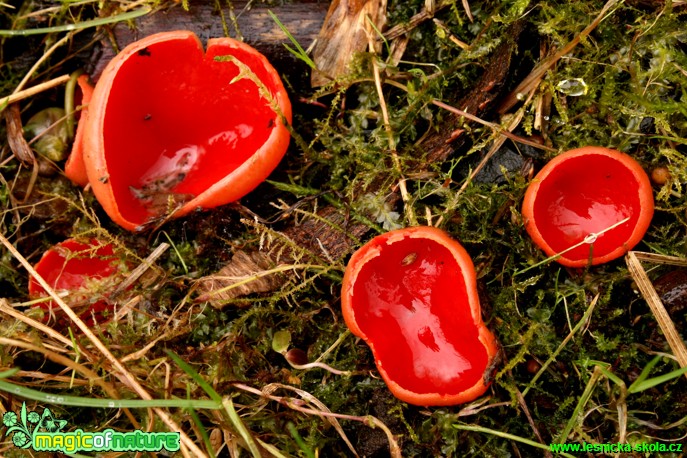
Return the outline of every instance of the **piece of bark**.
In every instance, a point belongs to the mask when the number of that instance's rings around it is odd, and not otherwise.
[[[303,70],[306,64],[293,65],[299,62],[283,45],[289,41],[285,34],[267,12],[272,11],[297,41],[306,49],[316,38],[323,23],[327,10],[327,4],[308,2],[301,2],[278,5],[268,8],[257,4],[246,10],[247,2],[232,2],[240,37],[230,18],[231,11],[227,8],[222,9],[222,13],[228,26],[229,35],[235,38],[239,37],[265,55],[277,70],[289,73]],[[121,49],[132,42],[149,35],[160,32],[180,29],[193,31],[204,44],[209,38],[224,37],[225,32],[220,13],[211,2],[190,2],[189,11],[184,10],[181,5],[135,19],[133,28],[123,23],[114,27],[113,32],[117,46]],[[96,56],[93,68],[89,72],[92,76],[100,74],[106,65],[115,54],[115,50],[107,41],[103,41],[102,52]]]
[[[387,0],[334,0],[331,4],[323,25],[320,31],[311,57],[318,68],[311,73],[311,86],[317,87],[325,85],[337,78],[349,72],[348,66],[355,54],[363,52],[367,49],[370,42],[377,42],[376,34],[381,31],[386,21]]]
[[[512,58],[518,54],[519,39],[525,28],[525,22],[521,20],[513,23],[505,35],[505,39],[493,52],[484,72],[472,89],[453,105],[463,111],[479,117],[488,112],[493,106],[494,102],[503,90],[507,88],[512,70]],[[463,117],[453,113],[448,113],[440,129],[426,138],[419,149],[427,152],[426,160],[430,162],[438,162],[445,161],[458,148],[463,144],[463,136],[459,134],[466,121]]]
[[[351,253],[357,246],[357,241],[370,230],[368,226],[351,221],[343,212],[332,206],[326,206],[317,212],[317,218],[306,218],[299,224],[287,227],[281,235],[281,240],[276,240],[268,251],[236,251],[231,261],[214,274],[199,279],[198,283],[199,301],[207,301],[216,308],[223,308],[233,299],[255,293],[262,293],[275,290],[285,283],[289,273],[265,273],[281,263],[285,264],[294,261],[294,250],[288,246],[299,246],[299,252],[311,252],[323,262],[333,262],[340,261]],[[285,246],[284,241],[290,242]]]
[[[234,298],[248,295],[254,293],[261,293],[271,291],[279,287],[283,281],[278,274],[262,274],[275,266],[270,253],[258,251],[247,252],[239,249],[234,254],[230,262],[217,272],[200,280],[198,290],[200,294],[198,301],[208,301],[216,307],[221,308]]]

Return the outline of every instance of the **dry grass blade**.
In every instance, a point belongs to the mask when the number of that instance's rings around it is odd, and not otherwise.
[[[114,291],[113,296],[115,297],[130,287],[147,271],[153,266],[155,261],[171,246],[163,241],[139,266],[137,266],[129,275]]]
[[[42,332],[57,341],[61,342],[66,347],[72,347],[73,344],[71,340],[57,332],[48,326],[29,317],[11,307],[8,303],[6,299],[0,299],[0,312],[4,313],[17,320],[23,322],[29,326]]]
[[[368,415],[363,417],[351,415],[333,413],[328,409],[324,410],[320,410],[304,407],[302,401],[296,402],[291,398],[277,396],[272,394],[277,388],[281,387],[301,391],[289,386],[280,384],[272,384],[265,387],[262,391],[244,384],[236,383],[232,386],[254,394],[280,403],[292,409],[306,414],[335,419],[344,419],[362,422],[371,427],[377,427],[381,429],[387,437],[389,444],[389,455],[393,458],[402,458],[401,450],[397,442],[392,433],[385,424],[375,417]]]
[[[655,263],[660,263],[664,258],[667,264],[675,265],[679,258],[671,257],[665,257],[658,255],[651,255],[648,253],[641,253],[630,251],[625,258],[631,275],[655,317],[669,345],[676,357],[678,362],[681,367],[687,367],[687,349],[672,320],[644,269],[641,264],[639,257]]]
[[[471,22],[475,21],[474,20],[468,0],[462,0],[462,5],[465,11],[466,15],[470,21]]]
[[[525,397],[532,387],[534,387],[537,381],[544,373],[574,336],[578,332],[588,323],[594,309],[599,299],[600,295],[598,293],[591,301],[585,313],[568,335],[563,340],[558,347],[541,366],[541,367],[531,380],[527,387],[522,392],[522,396]]]
[[[386,21],[386,0],[335,0],[331,4],[313,51],[313,59],[319,71],[313,71],[311,77],[311,85],[315,87],[322,86],[343,75],[348,71],[347,66],[355,54],[365,51],[369,38],[373,33],[370,21],[379,31]]]
[[[433,18],[436,13],[453,4],[453,1],[443,0],[437,3],[430,9],[424,8],[405,23],[394,26],[384,33],[384,37],[388,40],[393,40],[407,34],[419,25],[428,20]]]
[[[0,109],[8,105],[33,96],[49,89],[62,85],[69,81],[71,75],[64,75],[26,89],[15,92],[11,95],[0,98]]]
[[[42,354],[49,360],[68,368],[83,375],[89,382],[98,386],[113,399],[120,399],[117,389],[106,381],[97,373],[65,356],[59,354],[43,346],[39,346],[25,341],[0,337],[0,344],[3,345],[20,348]],[[125,414],[129,419],[135,428],[141,427],[138,422],[129,409],[123,409]]]
[[[59,306],[69,318],[93,344],[117,371],[116,375],[124,383],[129,386],[144,400],[152,400],[151,396],[143,387],[136,378],[114,355],[93,332],[64,301],[56,292],[36,271],[3,234],[0,234],[0,243],[5,246],[15,259],[20,262],[30,274]],[[206,457],[206,455],[191,439],[166,411],[159,408],[154,408],[155,413],[173,432],[180,432],[181,442],[198,457]]]
[[[544,60],[536,67],[530,73],[504,100],[497,111],[502,114],[507,112],[516,104],[520,101],[519,94],[529,93],[539,82],[548,71],[564,56],[570,52],[585,38],[593,31],[606,16],[609,10],[617,5],[622,0],[609,0],[604,6],[594,20],[588,26],[566,45],[558,51]]]
[[[476,122],[493,130],[501,135],[514,141],[520,143],[539,149],[554,152],[558,150],[541,144],[513,133],[509,130],[510,128],[504,128],[498,124],[486,121],[469,113],[447,104],[439,100],[433,100],[432,104],[472,121]]]
[[[664,265],[682,266],[683,267],[687,266],[687,259],[682,257],[662,255],[654,253],[640,252],[636,251],[632,251],[633,255],[640,261],[652,262],[652,263]]]
[[[520,124],[524,115],[524,110],[519,110],[517,114],[512,118],[505,130],[501,130],[499,135],[494,141],[489,150],[477,166],[472,171],[461,187],[458,192],[459,194],[465,191],[472,181],[490,160],[506,141],[507,137],[503,132],[508,132],[512,133]],[[535,91],[531,91],[525,104],[526,105],[531,99]]]
[[[307,402],[315,406],[323,412],[332,413],[330,409],[321,401],[307,391],[286,385],[280,384],[274,384],[275,387],[292,391],[296,393]],[[334,427],[351,452],[357,457],[358,455],[355,449],[338,421],[335,417],[327,417],[327,421]]]
[[[19,106],[16,103],[9,106],[4,112],[4,116],[6,124],[8,144],[16,159],[20,161],[24,166],[30,167],[34,165],[36,161],[33,151],[24,137]]]

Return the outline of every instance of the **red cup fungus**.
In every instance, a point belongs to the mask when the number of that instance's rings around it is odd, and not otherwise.
[[[197,208],[211,208],[238,200],[262,182],[279,163],[288,146],[290,135],[286,126],[291,122],[291,105],[278,74],[263,55],[250,46],[229,38],[209,39],[206,52],[196,35],[189,31],[174,31],[155,34],[130,44],[109,62],[95,86],[86,116],[82,116],[80,123],[84,123],[81,149],[89,182],[96,197],[113,221],[126,229],[134,230],[165,216],[182,216]]]
[[[94,325],[93,316],[102,318],[103,313],[111,308],[105,298],[114,284],[122,280],[127,267],[115,253],[112,245],[93,239],[82,241],[68,239],[48,249],[35,266],[37,273],[52,287],[59,293],[66,291],[70,294],[64,299],[87,324]],[[37,299],[49,295],[35,278],[31,277],[28,288],[30,297]],[[59,316],[61,308],[51,300],[40,303],[40,307]]]
[[[594,146],[590,146],[568,151],[557,156],[542,168],[527,189],[522,209],[526,229],[533,240],[548,256],[561,255],[556,259],[560,264],[570,267],[582,267],[604,263],[622,256],[641,240],[650,224],[654,208],[652,188],[649,178],[638,162],[628,155],[612,149]],[[576,248],[569,248],[586,241]]]
[[[464,248],[444,231],[430,227],[413,227],[393,231],[377,236],[354,253],[345,272],[342,291],[342,309],[345,322],[353,334],[360,337],[370,346],[379,372],[393,394],[402,401],[417,405],[452,405],[472,401],[486,391],[497,359],[498,345],[495,338],[482,321],[473,263]]]

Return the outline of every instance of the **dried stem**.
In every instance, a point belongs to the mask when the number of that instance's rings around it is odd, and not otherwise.
[[[0,241],[9,251],[26,269],[32,276],[59,306],[70,319],[93,344],[117,371],[116,376],[126,385],[130,387],[144,400],[153,400],[152,396],[146,391],[136,378],[110,351],[91,330],[54,290],[19,252],[1,233]],[[206,455],[191,439],[166,411],[160,408],[152,408],[158,416],[172,431],[180,433],[181,442],[198,457],[206,457]]]
[[[508,112],[513,106],[519,102],[523,94],[531,92],[536,87],[543,76],[564,56],[570,52],[599,25],[601,21],[605,18],[608,11],[623,0],[609,0],[604,6],[594,20],[581,32],[576,37],[554,54],[546,58],[536,67],[532,71],[509,95],[505,97],[501,105],[499,106],[498,111],[501,114]]]
[[[651,253],[641,253],[630,251],[625,258],[630,273],[645,300],[648,304],[679,363],[682,368],[687,367],[687,349],[671,318],[641,264],[639,257],[646,259],[650,259],[654,262],[660,262],[661,256],[647,256]],[[669,257],[665,257],[667,261],[666,263],[674,265],[679,258]],[[687,372],[685,376],[687,379]]]
[[[33,96],[47,90],[64,84],[69,81],[71,75],[64,75],[23,90],[17,90],[11,95],[0,98],[0,110],[13,103]]]

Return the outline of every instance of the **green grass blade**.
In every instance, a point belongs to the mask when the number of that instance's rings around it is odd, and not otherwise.
[[[294,424],[291,422],[287,422],[287,428],[289,432],[301,450],[307,458],[315,458],[315,454],[313,453],[300,435]]]
[[[656,356],[650,361],[646,365],[636,380],[632,383],[628,389],[628,391],[632,393],[636,386],[637,385],[643,383],[648,377],[655,366],[660,361],[662,357],[660,356]]]
[[[194,409],[189,409],[189,412],[194,423],[202,439],[210,458],[216,458],[214,451],[205,427]]]
[[[10,377],[20,371],[19,370],[18,368],[13,368],[6,371],[0,372],[0,379],[6,378]]]
[[[167,355],[188,375],[201,387],[212,400],[220,404],[223,402],[222,398],[210,385],[207,381],[202,378],[198,372],[187,363],[180,358],[180,357],[170,350],[166,350]]]
[[[550,452],[550,447],[546,445],[522,437],[507,433],[479,426],[458,424],[453,424],[452,427],[457,429],[489,434],[509,440],[511,440],[525,444]],[[573,458],[573,455],[561,452],[560,455],[569,458]]]
[[[143,400],[137,399],[97,399],[90,397],[85,397],[47,393],[31,389],[2,380],[0,380],[0,391],[4,391],[23,398],[55,405],[86,407],[97,408],[153,408],[157,407],[166,408],[210,409],[215,410],[221,409],[221,403],[208,400],[166,399]]]
[[[655,366],[662,358],[659,354],[650,361],[646,365],[638,377],[633,383],[630,387],[630,391],[634,385],[641,383],[646,380]]]
[[[673,379],[681,377],[683,374],[687,373],[687,366],[670,372],[666,374],[641,381],[641,382],[636,381],[629,387],[628,392],[634,394],[648,389],[669,381]]]
[[[574,410],[566,425],[559,435],[556,442],[562,444],[567,442],[568,436],[577,422],[585,406],[593,393],[597,383],[604,371],[600,366],[596,366]]]
[[[151,12],[150,8],[145,7],[133,11],[109,17],[90,20],[71,24],[42,28],[18,30],[0,30],[0,36],[22,36],[37,35],[53,33],[74,31],[109,24],[125,21],[137,18]]]
[[[244,440],[254,458],[262,458],[261,452],[250,433],[243,423],[235,409],[231,398],[228,397],[223,400],[224,409],[232,423],[240,435]]]
[[[285,34],[287,37],[295,47],[294,49],[285,44],[284,45],[286,49],[290,52],[296,57],[306,63],[310,68],[315,69],[318,67],[316,65],[312,60],[307,54],[307,53],[298,42],[295,38],[278,18],[271,10],[268,10],[268,13],[278,26]]]
[[[250,433],[243,423],[238,414],[234,408],[233,403],[230,398],[223,398],[201,377],[199,373],[172,351],[165,350],[169,357],[185,372],[210,396],[212,400],[220,402],[237,432],[244,440],[247,447],[255,458],[261,458],[260,450],[253,439]]]

